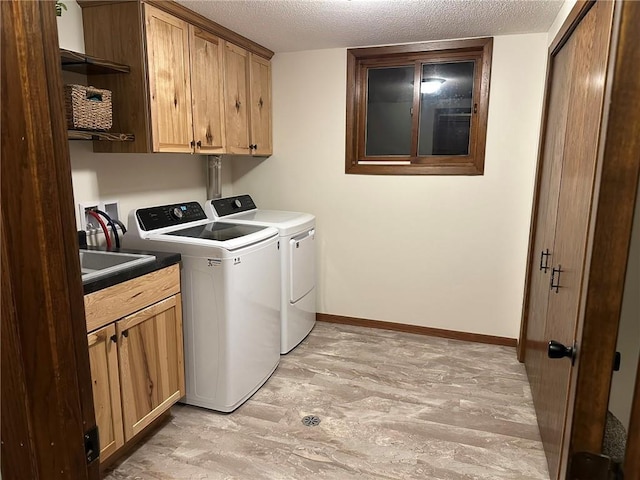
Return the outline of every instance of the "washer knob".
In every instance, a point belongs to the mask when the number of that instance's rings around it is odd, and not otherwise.
[[[181,208],[177,207],[176,207],[172,209],[171,214],[176,220],[179,220],[183,218],[184,214],[184,213]]]
[[[243,207],[242,206],[242,204],[240,200],[239,199],[235,199],[233,203],[233,205],[237,208]]]

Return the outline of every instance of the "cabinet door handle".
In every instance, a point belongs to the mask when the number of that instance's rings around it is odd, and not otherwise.
[[[126,338],[127,338],[129,334],[128,331],[129,330],[125,330],[122,332],[122,336]]]
[[[555,266],[552,270],[550,285],[551,290],[555,289],[555,293],[559,293],[559,288],[561,288],[560,283],[560,274],[564,271],[561,269],[561,265],[560,264],[556,270]]]
[[[197,148],[201,148],[202,144],[203,143],[199,140],[196,144]]]
[[[193,139],[190,143],[190,145],[193,149],[195,146],[195,142]]]
[[[241,103],[237,98],[235,102],[235,107],[237,111],[239,111],[241,106]]]
[[[113,343],[117,343],[117,334],[116,336],[115,334],[111,336],[110,339]]]
[[[548,264],[548,260],[550,253],[548,249],[541,251],[540,260],[540,270],[543,270],[545,274],[549,269]]]
[[[259,108],[262,108],[264,103],[263,102],[262,96],[261,98],[260,96],[258,103]]]

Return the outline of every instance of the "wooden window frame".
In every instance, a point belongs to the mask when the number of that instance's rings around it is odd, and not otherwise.
[[[347,93],[345,174],[415,175],[483,175],[484,167],[493,37],[444,41],[393,46],[347,49]],[[412,154],[407,156],[365,156],[365,147],[367,92],[367,69],[373,67],[389,67],[415,64],[414,101],[413,110],[419,112],[420,104],[420,63],[459,61],[476,61],[473,92],[474,104],[471,126],[469,156],[418,156],[418,143],[419,113],[414,117],[412,129]]]

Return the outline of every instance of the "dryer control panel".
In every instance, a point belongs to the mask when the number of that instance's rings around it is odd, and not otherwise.
[[[149,231],[190,222],[207,219],[206,215],[199,202],[188,202],[186,203],[166,205],[141,209],[136,211],[137,220],[142,230]]]
[[[240,195],[238,196],[228,197],[219,199],[211,200],[211,204],[218,217],[222,217],[234,214],[256,209],[256,206],[250,195]]]

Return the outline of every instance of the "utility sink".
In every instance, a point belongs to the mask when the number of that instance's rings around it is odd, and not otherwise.
[[[140,254],[113,252],[86,250],[80,250],[79,254],[83,284],[96,279],[148,263],[155,261],[155,256],[146,254]]]

